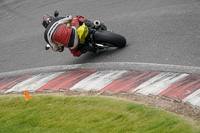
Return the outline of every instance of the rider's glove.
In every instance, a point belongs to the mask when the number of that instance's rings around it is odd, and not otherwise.
[[[59,52],[63,52],[64,50],[64,46],[61,46]]]
[[[62,46],[58,44],[59,50],[57,51],[62,52],[64,51],[64,46]]]

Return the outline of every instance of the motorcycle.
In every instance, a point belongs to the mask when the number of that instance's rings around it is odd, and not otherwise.
[[[113,47],[121,48],[125,47],[126,43],[126,38],[121,35],[115,33],[111,31],[108,31],[106,26],[98,20],[95,20],[92,25],[93,26],[87,26],[84,22],[77,30],[79,38],[79,45],[80,49],[86,46],[86,45],[90,45],[93,49],[88,51],[88,52],[92,52],[97,53],[100,51],[98,50],[104,50]],[[57,17],[59,14],[60,13],[56,10],[54,13],[54,17]],[[45,46],[48,47],[50,46]]]

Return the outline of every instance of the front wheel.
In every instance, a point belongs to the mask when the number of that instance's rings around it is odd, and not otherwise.
[[[106,31],[96,31],[94,34],[94,39],[97,43],[99,42],[103,42],[107,43],[112,44],[116,47],[121,48],[125,47],[126,43],[126,39],[122,36],[118,34],[112,32]]]

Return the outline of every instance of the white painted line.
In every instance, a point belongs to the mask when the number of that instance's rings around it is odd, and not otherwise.
[[[191,99],[197,95],[200,94],[200,89],[197,90],[183,99],[182,101],[185,102],[189,100],[190,99]]]
[[[157,71],[174,72],[189,73],[193,73],[200,74],[200,67],[183,66],[164,64],[158,64],[148,63],[130,62],[103,62],[99,63],[89,63],[81,64],[67,65],[63,65],[53,66],[43,67],[28,69],[0,73],[0,78],[10,77],[27,74],[34,73],[43,73],[52,72],[63,71],[87,69],[87,70],[90,69],[113,70],[135,70],[144,71],[142,70],[149,71]]]
[[[170,86],[176,82],[189,75],[190,74],[184,74],[168,72],[163,72],[158,75],[154,77],[142,84],[132,91],[132,93],[135,92],[140,94],[149,95],[149,94],[152,95],[157,95],[161,92],[166,89]]]
[[[14,86],[12,88],[5,92],[5,93],[14,92],[21,92],[25,90],[27,90],[29,92],[35,92],[35,90],[36,90],[42,86],[44,85],[51,80],[55,78],[64,72],[58,72],[56,73],[44,73],[36,75],[33,75],[33,76]]]
[[[121,70],[123,71],[117,71],[109,70],[107,71],[99,71],[95,73],[92,74],[86,78],[82,80],[75,85],[71,88],[69,89],[72,90],[76,90],[93,91],[98,91],[100,90],[112,82],[116,79],[120,77],[122,75],[128,71]]]
[[[196,107],[200,108],[200,89],[198,89],[198,90],[194,92],[185,98],[184,97],[183,102],[187,102],[194,106],[198,106]]]
[[[199,94],[195,96],[190,99],[187,100],[187,102],[188,102],[194,106],[200,107],[200,94]]]

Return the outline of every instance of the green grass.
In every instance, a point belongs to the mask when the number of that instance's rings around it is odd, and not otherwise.
[[[29,133],[27,132],[35,133],[39,132],[52,133],[97,133],[129,133],[163,133],[187,133],[200,132],[200,124],[196,122],[187,119],[161,110],[146,106],[116,99],[103,97],[65,97],[59,96],[41,95],[37,95],[26,101],[25,97],[19,96],[15,97],[11,96],[0,96],[0,133],[8,133],[12,132],[17,133]]]

